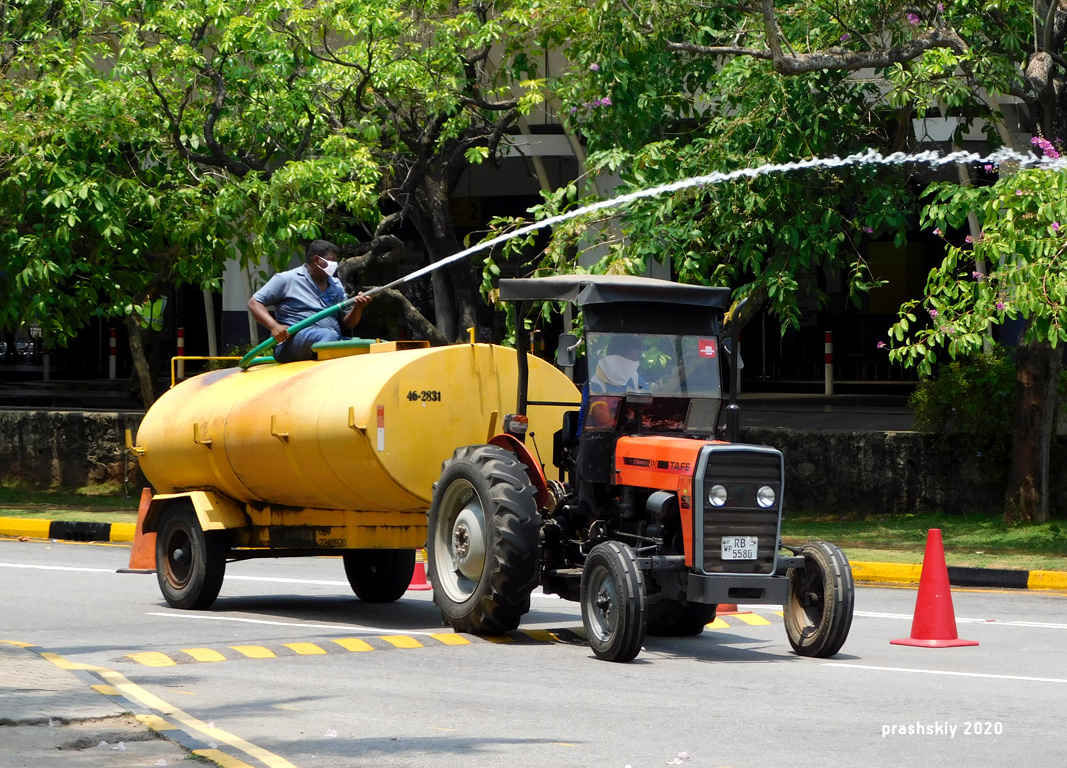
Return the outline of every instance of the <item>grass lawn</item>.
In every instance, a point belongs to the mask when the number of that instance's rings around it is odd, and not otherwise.
[[[962,516],[928,513],[852,518],[813,513],[787,513],[783,526],[783,536],[789,545],[816,539],[830,540],[841,547],[851,560],[880,562],[921,563],[924,554],[928,529],[941,529],[947,564],[955,566],[1020,569],[1025,570],[1067,570],[1067,524],[1056,521],[1038,525],[1006,525],[1000,515],[972,515]]]

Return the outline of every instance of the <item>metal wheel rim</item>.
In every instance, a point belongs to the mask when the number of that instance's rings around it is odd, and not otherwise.
[[[177,527],[168,533],[165,543],[165,558],[164,565],[167,581],[176,588],[182,588],[189,582],[192,572],[192,539],[186,529],[182,527]],[[177,556],[178,551],[184,551],[186,561],[182,562]]]
[[[465,480],[455,480],[446,490],[441,500],[439,517],[434,536],[434,549],[438,582],[449,599],[458,603],[468,600],[477,588],[485,568],[486,534],[485,513],[476,490],[472,484]]]
[[[805,637],[815,631],[821,623],[823,612],[823,600],[824,586],[821,576],[816,567],[810,567],[808,571],[808,591],[818,596],[816,602],[806,607],[795,589],[791,591],[790,600],[792,607],[792,621],[799,634]],[[815,566],[814,561],[808,560],[808,565]]]
[[[604,566],[598,565],[590,572],[587,596],[587,614],[589,621],[589,631],[601,642],[606,641],[611,635],[617,622],[617,617],[619,602],[616,586],[608,569]]]

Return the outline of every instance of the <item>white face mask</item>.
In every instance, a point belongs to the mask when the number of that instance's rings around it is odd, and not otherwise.
[[[608,355],[603,358],[597,368],[597,374],[608,384],[619,386],[624,386],[632,381],[636,385],[639,362],[619,355]]]
[[[339,265],[337,261],[332,261],[324,259],[319,259],[326,265],[321,267],[328,277],[333,277],[337,271]]]

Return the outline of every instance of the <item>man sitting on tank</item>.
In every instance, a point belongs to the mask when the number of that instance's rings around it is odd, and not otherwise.
[[[327,316],[291,335],[289,330],[291,326],[329,307],[345,301],[347,297],[340,281],[336,276],[338,247],[327,240],[314,240],[307,246],[304,265],[276,274],[250,299],[247,306],[254,318],[268,330],[277,343],[274,352],[275,359],[282,363],[313,359],[312,347],[315,343],[337,341],[342,338],[341,328],[351,329],[359,322],[364,307],[372,298],[360,293],[350,310],[339,320],[336,313]],[[272,306],[275,310],[273,317],[267,308]]]

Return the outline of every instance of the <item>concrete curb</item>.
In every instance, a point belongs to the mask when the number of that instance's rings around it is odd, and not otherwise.
[[[91,541],[133,542],[137,524],[129,523],[108,523],[72,522],[0,517],[0,537],[26,537],[36,539],[55,539],[86,542]],[[993,588],[1067,591],[1067,571],[990,569],[948,566],[950,585],[960,587],[989,587]],[[853,561],[851,564],[855,581],[863,583],[877,583],[911,585],[919,583],[922,570],[921,565]]]
[[[136,523],[107,523],[62,521],[0,517],[0,535],[19,538],[25,537],[37,539],[55,539],[84,542],[98,541],[109,542],[132,542],[135,534]]]

